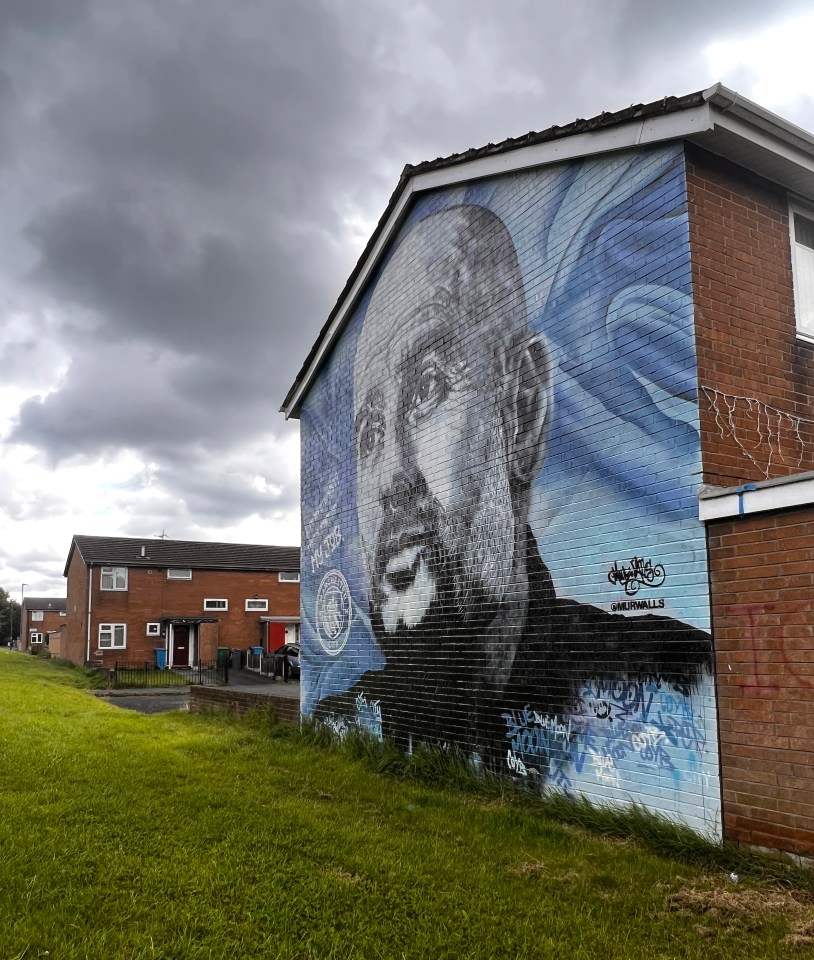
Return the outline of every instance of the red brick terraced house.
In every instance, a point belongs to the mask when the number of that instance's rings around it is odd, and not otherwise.
[[[32,651],[43,648],[49,641],[49,635],[60,630],[66,624],[66,599],[49,597],[25,597],[22,602],[21,619],[20,649],[26,651]]]
[[[354,725],[409,749],[421,742],[452,744],[501,775],[610,804],[634,801],[713,836],[814,858],[814,239],[814,136],[718,83],[706,90],[606,113],[405,168],[388,205],[282,404],[285,415],[302,420],[302,711],[341,732]]]
[[[258,646],[268,653],[299,637],[299,547],[294,547],[77,535],[73,538],[64,571],[67,582],[66,620],[60,655],[78,665],[91,664],[110,667],[116,662],[165,662],[167,666],[190,666],[215,660],[218,647],[245,650]]]

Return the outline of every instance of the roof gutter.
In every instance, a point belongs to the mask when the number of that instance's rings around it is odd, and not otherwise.
[[[702,92],[703,99],[722,114],[730,114],[758,129],[768,133],[774,138],[809,152],[814,150],[814,135],[761,106],[720,83],[717,83]]]

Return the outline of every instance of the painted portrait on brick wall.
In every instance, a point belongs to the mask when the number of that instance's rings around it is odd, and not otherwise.
[[[305,710],[342,731],[356,725],[411,750],[420,743],[453,744],[492,770],[613,800],[638,791],[641,802],[672,813],[704,808],[705,829],[717,818],[717,781],[703,530],[692,512],[700,467],[686,231],[680,156],[668,150],[646,156],[589,162],[434,195],[417,204],[392,246],[303,415]]]

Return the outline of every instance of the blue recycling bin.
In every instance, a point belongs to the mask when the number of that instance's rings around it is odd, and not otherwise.
[[[160,648],[155,650],[156,661],[156,665],[158,669],[162,670],[166,668],[166,660],[167,654],[166,649]]]

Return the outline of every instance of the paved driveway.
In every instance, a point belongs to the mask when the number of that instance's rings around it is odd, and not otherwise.
[[[189,703],[189,686],[175,688],[163,688],[138,691],[132,690],[115,690],[95,691],[95,696],[119,708],[132,710],[147,714],[151,714],[186,709]]]
[[[171,695],[114,697],[106,698],[108,702],[120,708],[131,710],[147,714],[152,714],[187,709],[189,701],[189,695]]]

